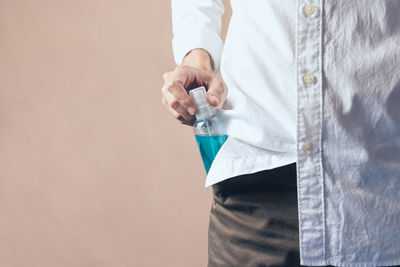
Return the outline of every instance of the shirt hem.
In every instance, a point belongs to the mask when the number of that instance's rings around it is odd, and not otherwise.
[[[247,174],[251,174],[256,172],[278,168],[287,165],[291,164],[296,162],[296,160],[290,159],[289,160],[280,162],[276,164],[269,166],[265,166],[267,165],[260,164],[253,168],[249,170],[244,170],[223,175],[217,179],[206,179],[206,181],[205,188],[222,181],[238,176]]]

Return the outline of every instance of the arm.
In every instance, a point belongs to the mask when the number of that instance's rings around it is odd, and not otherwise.
[[[224,9],[221,0],[172,0],[172,12],[173,32],[174,36],[172,41],[174,56],[177,67],[172,71],[167,72],[163,74],[164,84],[161,89],[162,97],[162,103],[173,117],[182,123],[190,125],[193,123],[194,115],[196,108],[193,100],[189,95],[187,91],[192,88],[200,86],[205,86],[208,97],[208,102],[215,107],[219,105],[224,91],[223,83],[217,79],[216,74],[219,70],[219,63],[223,45],[220,35],[221,25],[221,19]]]
[[[208,52],[211,60],[211,67],[214,72],[218,72],[219,70],[220,59],[223,47],[223,42],[221,36],[220,36],[222,24],[222,16],[224,12],[224,7],[221,0],[171,0],[172,16],[173,37],[172,44],[176,65],[182,65],[184,58],[191,50],[198,48],[202,49]]]

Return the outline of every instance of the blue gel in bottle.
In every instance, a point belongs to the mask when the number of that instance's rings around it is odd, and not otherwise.
[[[207,175],[213,161],[219,150],[226,140],[228,136],[226,135],[207,136],[201,135],[195,135],[196,140],[199,148]]]

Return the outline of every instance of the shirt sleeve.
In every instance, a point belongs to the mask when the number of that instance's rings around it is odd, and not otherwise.
[[[198,48],[204,49],[210,54],[212,61],[212,68],[215,73],[219,71],[220,60],[223,47],[223,42],[220,35],[221,31],[221,19],[224,12],[224,6],[221,0],[171,0],[173,37],[172,42],[172,47],[176,64],[181,65],[185,55],[193,49]]]

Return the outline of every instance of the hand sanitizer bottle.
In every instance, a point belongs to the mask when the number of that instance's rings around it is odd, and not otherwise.
[[[203,162],[207,175],[213,161],[219,150],[226,140],[228,136],[220,131],[218,122],[217,109],[209,105],[207,101],[207,96],[205,88],[202,86],[189,91],[190,96],[193,98],[197,108],[195,113],[196,121],[193,126],[193,129]]]

